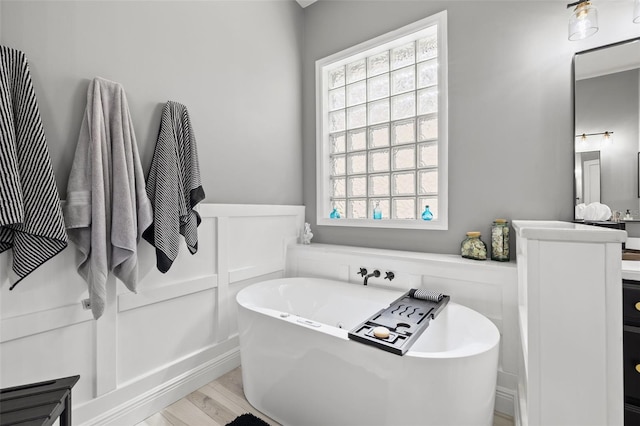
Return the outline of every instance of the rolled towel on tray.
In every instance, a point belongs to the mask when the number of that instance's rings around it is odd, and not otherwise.
[[[423,289],[412,289],[409,293],[410,298],[426,300],[434,302],[439,302],[443,299],[443,294],[436,291]]]

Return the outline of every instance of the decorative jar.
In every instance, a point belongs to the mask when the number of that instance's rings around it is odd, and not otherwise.
[[[477,260],[487,260],[487,248],[484,242],[480,239],[481,233],[476,231],[466,232],[467,237],[463,241],[461,245],[461,253],[462,257]]]
[[[509,244],[509,223],[504,219],[497,219],[492,223],[491,234],[491,260],[500,261],[510,261]]]

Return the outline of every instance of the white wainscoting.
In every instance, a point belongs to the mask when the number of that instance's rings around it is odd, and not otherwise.
[[[370,278],[368,284],[374,286],[382,286],[404,290],[422,287],[437,290],[451,296],[451,300],[480,312],[494,322],[501,334],[500,362],[498,375],[496,399],[496,411],[513,416],[517,383],[517,369],[519,336],[517,310],[517,272],[515,260],[511,262],[475,261],[452,255],[433,254],[319,244],[291,246],[287,252],[287,276],[299,276],[329,278],[362,285],[363,279],[358,273],[362,266],[371,272],[377,268],[381,273],[381,278]],[[393,281],[384,279],[387,271],[395,273]]]
[[[74,425],[124,425],[136,423],[239,365],[235,294],[252,282],[284,276],[287,247],[296,242],[303,228],[304,206],[236,205],[204,204],[198,207],[203,220],[199,228],[199,251],[191,256],[182,242],[177,260],[168,273],[162,274],[156,270],[154,248],[144,241],[139,244],[140,281],[137,294],[129,292],[122,283],[111,277],[108,283],[107,306],[102,317],[95,322],[90,311],[82,309],[81,301],[88,297],[86,285],[75,271],[75,249],[72,245],[37,270],[10,292],[7,274],[9,258],[7,251],[0,256],[0,388],[78,374],[82,377],[73,390]]]

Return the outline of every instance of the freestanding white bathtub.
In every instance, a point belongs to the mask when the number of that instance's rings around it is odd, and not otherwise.
[[[498,361],[499,332],[492,322],[477,312],[453,302],[449,303],[403,357],[348,339],[348,331],[400,297],[405,291],[395,291],[322,279],[300,278],[285,278],[258,283],[241,290],[237,296],[243,385],[246,398],[256,408],[282,424],[291,426],[378,425],[400,426],[419,425],[492,425]]]

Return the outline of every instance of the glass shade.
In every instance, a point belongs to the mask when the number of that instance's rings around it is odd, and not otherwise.
[[[640,0],[635,0],[634,3],[634,7],[633,22],[636,23],[640,23]]]
[[[595,34],[598,30],[598,21],[597,10],[590,2],[586,1],[577,5],[569,19],[569,40],[572,41],[583,39]]]

